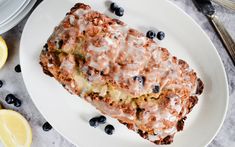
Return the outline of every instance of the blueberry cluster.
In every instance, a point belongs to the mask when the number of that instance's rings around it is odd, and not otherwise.
[[[124,9],[123,8],[118,6],[117,4],[113,2],[112,4],[111,2],[110,8],[111,12],[116,13],[114,14],[120,17],[124,15]]]
[[[12,94],[8,94],[5,99],[6,103],[8,104],[12,104],[16,107],[20,107],[21,105],[21,100],[20,100],[17,98]]]
[[[14,94],[8,94],[5,99],[6,103],[11,105],[12,104],[16,107],[20,107],[22,102],[21,101],[21,100],[17,98]],[[21,72],[21,69],[19,64],[15,66],[15,72],[19,72],[17,73]],[[2,88],[3,84],[4,84],[2,80],[0,80],[0,88]]]
[[[153,38],[157,37],[157,39],[162,40],[165,38],[165,33],[161,31],[159,31],[156,35],[156,32],[152,30],[150,30],[146,33],[146,37],[150,38],[151,39],[155,39]]]
[[[163,40],[165,37],[165,33],[161,31],[160,30],[157,34],[155,31],[151,30],[150,30],[146,33],[146,37],[150,38],[151,39],[158,38],[156,39]],[[110,8],[111,12],[116,13],[114,14],[120,17],[124,15],[124,10],[121,6],[120,8],[117,3],[113,2],[110,4]]]
[[[104,116],[98,116],[100,117],[95,117],[90,119],[89,122],[90,126],[95,127],[96,127],[100,124],[105,124],[106,122],[106,117]]]
[[[22,103],[20,99],[18,99],[15,95],[11,94],[8,94],[5,98],[6,103],[8,104],[12,104],[16,107],[20,107]],[[19,64],[17,65],[16,65],[14,69],[16,70],[14,71],[18,73],[21,72],[21,68]],[[2,88],[4,84],[4,83],[1,79],[0,81],[0,88]]]
[[[94,117],[89,120],[89,122],[90,126],[95,127],[96,127],[100,124],[105,124],[106,122],[106,117],[102,115],[98,117]],[[111,124],[108,124],[104,129],[104,130],[108,135],[112,135],[115,129]]]

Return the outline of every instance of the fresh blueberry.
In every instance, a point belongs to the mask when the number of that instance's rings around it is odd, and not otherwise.
[[[60,40],[58,43],[59,49],[62,49],[63,43],[64,43],[63,40]]]
[[[153,31],[151,30],[146,33],[146,37],[151,38],[149,39],[154,39],[156,37],[156,33]]]
[[[110,9],[112,12],[115,12],[117,8],[119,8],[117,4],[113,2],[112,4],[111,2]]]
[[[64,43],[63,40],[57,40],[59,41],[55,41],[56,48],[58,49],[62,49],[63,43]]]
[[[18,73],[22,72],[21,71],[21,66],[19,64],[15,66],[15,71]]]
[[[8,94],[5,99],[6,103],[9,104],[14,104],[15,107],[20,107],[22,102],[20,102],[22,101],[17,98],[12,94]]]
[[[108,135],[112,135],[114,132],[115,128],[111,125],[110,124],[105,127],[105,131]]]
[[[104,71],[101,71],[100,74],[102,77],[104,75]]]
[[[12,94],[8,94],[5,99],[6,103],[9,104],[13,104],[15,101],[16,97]]]
[[[98,123],[103,124],[107,123],[106,122],[106,117],[104,116],[100,116],[97,118],[98,122]]]
[[[42,128],[44,131],[48,131],[52,129],[52,126],[47,122],[43,124]]]
[[[159,93],[160,91],[160,86],[158,85],[154,85],[152,90],[154,94],[155,93]]]
[[[48,44],[46,43],[43,47],[46,52],[48,51]]]
[[[120,17],[124,15],[124,9],[121,7],[120,7],[115,10],[115,14]]]
[[[0,89],[3,85],[3,82],[4,81],[0,80]]]
[[[90,126],[95,127],[97,127],[99,125],[98,118],[96,117],[89,120],[89,122]]]
[[[161,31],[157,33],[157,37],[159,40],[163,40],[165,37],[165,33]]]
[[[21,100],[20,100],[16,98],[15,97],[14,104],[15,107],[20,107],[21,105]]]
[[[136,76],[132,78],[135,80],[133,81],[138,81],[143,87],[146,79],[144,76]]]

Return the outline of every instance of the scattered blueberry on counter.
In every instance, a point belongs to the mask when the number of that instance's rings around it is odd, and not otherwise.
[[[124,15],[124,9],[123,8],[118,6],[117,4],[113,2],[112,4],[111,2],[110,8],[111,12],[112,12],[116,13],[114,14],[120,17]]]
[[[21,101],[19,99],[15,99],[14,106],[16,107],[20,107],[21,105]]]
[[[110,124],[106,126],[104,130],[105,130],[105,131],[108,135],[112,135],[114,132],[115,128],[111,125]]]
[[[19,73],[21,72],[21,68],[19,64],[15,66],[15,70],[18,74]]]
[[[159,40],[163,40],[165,37],[165,33],[161,31],[157,33],[157,37]]]
[[[9,104],[14,104],[15,107],[20,107],[21,105],[21,100],[20,100],[17,98],[12,94],[8,94],[5,99],[6,103]]]
[[[13,104],[15,100],[15,96],[12,94],[8,94],[5,99],[6,103],[9,104]]]
[[[20,99],[16,98],[15,95],[11,94],[8,94],[5,99],[6,103],[8,104],[12,104],[16,107],[20,107],[22,103]],[[19,64],[15,66],[15,72],[19,73],[20,71],[21,73],[21,68]],[[4,81],[0,80],[0,89],[3,85],[3,82]]]
[[[52,126],[47,122],[43,124],[42,128],[44,131],[48,131],[52,129]]]
[[[0,80],[0,89],[3,85],[3,82],[4,81]]]
[[[146,37],[151,38],[149,39],[154,39],[156,37],[156,33],[152,30],[150,30],[146,33]]]
[[[89,122],[90,126],[95,127],[97,127],[99,124],[98,119],[99,118],[95,117],[89,120]]]

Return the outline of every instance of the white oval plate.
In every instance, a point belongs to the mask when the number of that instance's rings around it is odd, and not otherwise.
[[[128,24],[144,32],[150,28],[163,30],[166,34],[166,38],[159,44],[169,49],[171,53],[186,61],[194,68],[205,83],[205,89],[203,95],[199,97],[199,103],[195,107],[188,117],[184,131],[175,135],[174,143],[168,147],[201,147],[207,145],[214,137],[223,123],[228,105],[228,89],[225,71],[220,58],[214,46],[207,36],[197,24],[186,14],[180,9],[166,0],[150,0],[143,2],[132,0],[119,0],[117,3],[125,9],[125,15],[121,19]],[[114,125],[116,129],[115,135],[109,136],[103,132],[104,125],[95,129],[89,126],[88,121],[90,118],[98,114],[97,110],[77,96],[70,95],[58,82],[44,74],[39,64],[39,56],[43,46],[56,25],[60,22],[68,11],[78,0],[49,0],[43,2],[33,13],[28,20],[25,26],[21,40],[20,49],[20,59],[24,81],[29,93],[38,109],[52,125],[56,130],[73,143],[80,147],[154,147],[157,146],[143,139],[138,135],[132,131],[128,130],[125,126],[120,124],[114,119],[108,118],[108,122]],[[92,8],[113,17],[113,15],[109,12],[104,0],[82,0],[78,2],[83,2],[92,6]]]

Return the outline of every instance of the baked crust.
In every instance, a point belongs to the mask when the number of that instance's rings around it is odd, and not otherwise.
[[[170,144],[176,132],[183,130],[184,123],[186,116],[198,102],[198,97],[203,91],[203,83],[197,76],[196,72],[190,68],[186,62],[171,55],[167,49],[158,46],[156,42],[147,38],[141,33],[134,29],[130,28],[122,21],[110,18],[107,16],[93,10],[87,5],[78,2],[66,15],[63,21],[57,26],[44,47],[40,56],[40,63],[45,74],[53,77],[57,80],[71,93],[80,96],[93,105],[103,113],[115,118],[132,130],[136,132],[142,137],[156,144]]]

